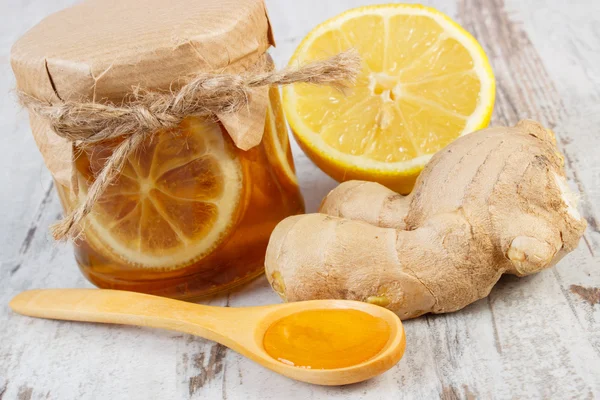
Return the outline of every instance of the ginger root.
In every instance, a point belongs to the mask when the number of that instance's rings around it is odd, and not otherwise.
[[[265,263],[267,278],[274,289],[286,301],[317,299],[349,299],[369,302],[386,307],[405,319],[428,313],[442,313],[458,310],[477,300],[487,296],[502,274],[529,275],[551,266],[576,247],[586,227],[576,208],[576,198],[569,190],[564,177],[563,159],[557,149],[554,134],[536,122],[525,120],[510,128],[501,127],[485,129],[460,138],[436,154],[426,166],[409,196],[402,196],[376,183],[355,181],[343,182],[325,198],[318,214],[300,215],[287,218],[276,227],[269,242]]]

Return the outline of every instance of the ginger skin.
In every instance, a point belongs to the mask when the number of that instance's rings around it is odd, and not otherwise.
[[[426,313],[444,313],[458,310],[477,300],[487,296],[502,274],[529,275],[551,266],[576,247],[586,227],[585,220],[579,216],[564,177],[563,159],[557,149],[553,134],[536,122],[525,120],[510,128],[489,128],[461,137],[436,154],[421,173],[411,194],[402,196],[376,183],[355,181],[343,182],[325,198],[318,213],[288,217],[275,228],[268,245],[265,263],[267,279],[285,301],[317,299],[351,299],[379,304],[395,312],[403,319],[413,318]]]

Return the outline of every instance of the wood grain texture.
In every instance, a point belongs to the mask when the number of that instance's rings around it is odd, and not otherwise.
[[[36,289],[21,292],[10,300],[9,307],[19,315],[55,320],[89,322],[156,328],[193,335],[216,342],[211,348],[209,361],[204,365],[205,352],[193,357],[194,367],[201,369],[200,374],[189,378],[189,390],[190,394],[220,373],[223,367],[222,361],[227,348],[236,351],[261,366],[298,381],[331,386],[346,385],[367,380],[384,372],[395,366],[403,355],[406,341],[402,323],[393,312],[385,308],[364,302],[337,299],[279,303],[253,307],[215,307],[130,291],[68,288],[64,289]],[[300,368],[281,362],[268,351],[267,342],[272,325],[284,318],[306,312],[343,311],[349,310],[368,315],[372,319],[388,326],[385,341],[373,356],[364,361],[341,368]],[[271,348],[279,348],[272,343]]]
[[[488,297],[455,314],[422,317],[405,323],[408,345],[404,358],[393,370],[364,383],[342,387],[324,388],[301,383],[278,376],[220,345],[187,335],[137,328],[36,320],[14,315],[3,305],[0,309],[0,399],[301,399],[338,398],[342,399],[432,398],[455,399],[492,398],[600,398],[600,304],[595,300],[600,286],[600,96],[600,1],[583,0],[575,6],[561,0],[530,1],[508,0],[434,0],[426,2],[455,18],[481,42],[489,56],[499,82],[493,124],[511,124],[524,117],[533,117],[554,128],[565,156],[569,181],[581,194],[581,210],[590,225],[578,249],[552,269],[527,278],[504,277]],[[46,230],[61,212],[50,178],[33,143],[26,115],[14,104],[14,95],[0,97],[0,117],[4,146],[0,146],[0,188],[0,241],[1,245],[0,304],[4,305],[20,290],[49,287],[92,287],[78,272],[69,247],[53,245]],[[271,52],[278,66],[283,66],[303,37],[314,25],[351,7],[376,2],[356,0],[266,0],[278,46]],[[6,93],[15,86],[8,63],[9,48],[19,35],[46,15],[75,2],[71,0],[7,0],[0,5],[0,90]],[[294,153],[300,183],[311,212],[335,183],[312,165],[294,143]],[[274,303],[280,301],[262,278],[231,293],[211,298],[204,303],[231,307]]]

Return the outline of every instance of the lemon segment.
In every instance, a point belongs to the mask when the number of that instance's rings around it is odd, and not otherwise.
[[[86,220],[84,231],[86,239],[98,252],[134,268],[148,268],[166,270],[182,268],[199,260],[210,253],[228,236],[235,225],[240,213],[240,204],[243,197],[243,169],[236,155],[234,146],[222,132],[218,124],[188,117],[176,132],[168,131],[157,134],[145,143],[140,151],[130,157],[126,166],[119,177],[103,194]],[[81,202],[85,197],[87,188],[106,154],[102,150],[79,157],[77,164]]]
[[[305,84],[295,84],[283,88],[283,108],[299,145],[317,165],[336,180],[362,179],[376,181],[402,193],[410,191],[420,171],[434,153],[458,137],[488,125],[495,99],[495,79],[484,51],[472,36],[447,16],[432,8],[416,5],[393,4],[362,7],[348,11],[321,24],[308,34],[291,58],[290,66],[329,56],[350,48],[357,49],[363,61],[357,84],[343,93],[332,88]]]

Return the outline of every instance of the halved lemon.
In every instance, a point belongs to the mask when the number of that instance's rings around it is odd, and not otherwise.
[[[494,104],[495,84],[493,73],[483,49],[471,35],[444,14],[432,8],[418,5],[391,4],[362,7],[348,11],[319,25],[302,41],[292,57],[289,65],[297,65],[332,55],[349,48],[357,48],[363,60],[363,67],[356,86],[342,93],[332,88],[305,84],[295,84],[283,88],[283,102],[285,113],[300,146],[319,167],[338,181],[357,179],[377,181],[401,193],[409,192],[421,170],[434,153],[458,137],[488,125]]]
[[[168,270],[184,267],[208,255],[227,237],[237,221],[243,197],[243,169],[236,156],[234,146],[216,123],[206,122],[193,118],[187,118],[176,132],[168,131],[156,135],[147,141],[137,153],[130,157],[119,178],[107,189],[86,219],[84,230],[86,240],[98,251],[104,255],[135,267]],[[96,147],[92,153],[80,156],[77,161],[80,185],[80,197],[85,196],[87,186],[103,165],[111,151],[110,147]]]

